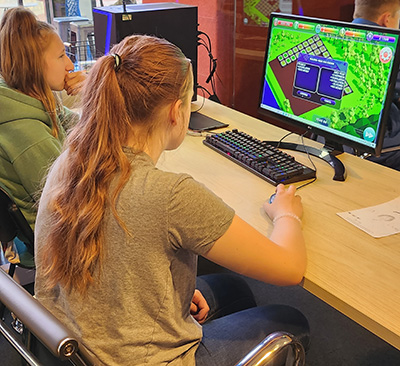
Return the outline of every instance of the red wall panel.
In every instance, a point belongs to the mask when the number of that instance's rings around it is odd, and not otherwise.
[[[184,4],[198,6],[198,15],[199,31],[205,32],[211,39],[213,57],[217,59],[217,75],[215,76],[216,92],[222,103],[226,105],[232,105],[233,101],[233,60],[234,28],[234,1],[230,0],[186,0],[177,2]],[[212,93],[211,86],[205,82],[209,74],[209,67],[210,59],[207,50],[201,45],[198,51],[198,83]],[[167,2],[173,2],[170,0],[164,0],[154,1],[144,0],[143,3]]]

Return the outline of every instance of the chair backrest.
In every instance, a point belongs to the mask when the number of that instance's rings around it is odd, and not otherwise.
[[[0,302],[16,316],[26,329],[30,331],[54,356],[61,360],[69,360],[74,366],[95,366],[94,362],[72,333],[38,301],[5,272],[0,267]],[[0,321],[0,332],[26,361],[29,365],[38,366],[41,364],[28,348],[22,343],[18,334],[9,328],[1,318]]]
[[[34,253],[34,234],[32,229],[12,197],[7,191],[4,186],[0,182],[0,243],[7,243],[13,240],[16,236],[20,236],[20,239],[23,240],[27,247],[28,251],[32,254]]]

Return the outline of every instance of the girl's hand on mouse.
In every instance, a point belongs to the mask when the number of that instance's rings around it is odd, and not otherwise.
[[[303,209],[300,196],[296,195],[296,188],[291,185],[287,190],[283,184],[279,184],[276,189],[276,194],[275,198],[271,204],[267,199],[263,206],[265,211],[272,220],[276,217],[280,215],[288,213],[292,213],[300,218],[301,218],[303,213]]]

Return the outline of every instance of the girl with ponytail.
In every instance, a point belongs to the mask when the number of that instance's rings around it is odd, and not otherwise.
[[[132,35],[113,47],[110,54],[100,58],[92,68],[82,92],[82,116],[68,137],[63,151],[50,170],[40,202],[35,233],[37,268],[35,295],[50,311],[71,328],[101,365],[117,366],[124,365],[233,365],[268,334],[275,330],[286,330],[308,342],[308,323],[298,311],[289,307],[256,307],[251,291],[240,276],[201,276],[196,289],[196,272],[197,256],[201,255],[235,271],[273,284],[292,285],[301,280],[305,267],[304,241],[299,223],[303,207],[293,188],[278,187],[276,198],[267,211],[276,222],[272,240],[263,236],[235,215],[233,210],[211,192],[188,175],[165,172],[155,168],[162,151],[176,149],[183,141],[189,122],[193,89],[193,78],[191,64],[178,48],[165,40],[149,36]]]

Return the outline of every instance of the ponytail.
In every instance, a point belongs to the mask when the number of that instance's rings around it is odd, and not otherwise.
[[[115,218],[128,235],[130,235],[123,221],[119,218],[116,208],[116,202],[120,192],[130,176],[131,164],[123,150],[128,138],[132,138],[133,125],[142,125],[150,135],[158,118],[153,118],[161,108],[179,99],[183,99],[190,91],[190,63],[177,47],[164,40],[147,36],[130,36],[112,48],[112,54],[101,57],[92,68],[82,92],[82,111],[81,119],[67,138],[66,149],[67,158],[62,161],[61,168],[57,175],[57,182],[49,194],[50,200],[49,208],[52,212],[48,238],[40,254],[47,283],[49,287],[59,284],[67,290],[75,290],[83,296],[94,279],[94,274],[101,272],[104,241],[103,222],[106,209],[110,208]],[[116,178],[115,188],[110,193],[110,184]]]

